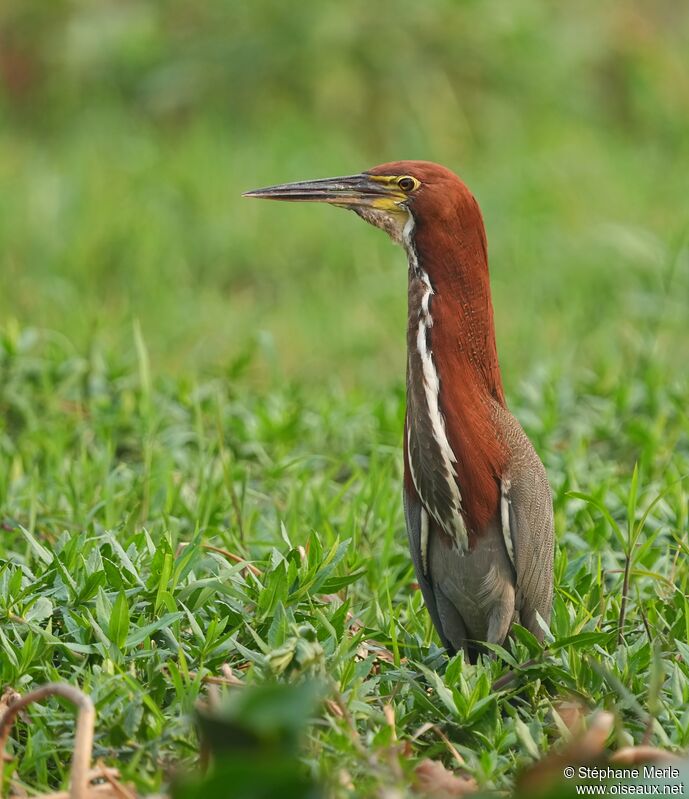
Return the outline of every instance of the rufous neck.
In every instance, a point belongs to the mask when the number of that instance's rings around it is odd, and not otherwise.
[[[430,302],[432,325],[433,355],[442,378],[443,362],[450,368],[458,369],[466,376],[474,380],[473,390],[487,393],[501,404],[505,405],[504,394],[498,361],[484,227],[480,217],[470,225],[462,225],[460,219],[453,220],[454,224],[441,227],[425,225],[422,220],[414,220],[413,238],[409,236],[408,245],[413,243],[413,254],[408,251],[411,277],[415,269],[426,275],[432,291]]]

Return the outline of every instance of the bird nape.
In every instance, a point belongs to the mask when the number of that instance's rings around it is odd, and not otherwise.
[[[474,661],[484,642],[502,644],[515,620],[542,641],[542,622],[549,623],[553,590],[552,568],[554,539],[552,499],[544,467],[523,430],[506,405],[496,348],[484,224],[477,202],[463,182],[447,168],[425,161],[400,161],[380,165],[358,175],[284,184],[247,192],[244,196],[278,200],[324,202],[350,209],[385,232],[406,250],[408,265],[407,400],[404,436],[404,508],[411,556],[429,613],[443,643],[451,654],[461,649]]]

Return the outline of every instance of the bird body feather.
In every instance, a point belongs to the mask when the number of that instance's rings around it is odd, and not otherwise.
[[[496,348],[484,226],[477,202],[461,181],[459,191],[430,193],[416,203],[402,237],[409,261],[408,317],[407,410],[405,429],[405,505],[409,541],[419,582],[436,627],[449,650],[464,648],[473,655],[484,641],[502,644],[515,618],[541,640],[543,633],[538,616],[548,622],[552,600],[553,518],[551,494],[543,466],[522,428],[506,407]],[[436,198],[450,195],[454,202],[436,203]],[[446,178],[441,170],[435,183]]]
[[[508,488],[505,502],[499,502],[494,516],[474,539],[472,549],[463,551],[454,546],[444,531],[432,518],[427,533],[427,568],[420,585],[441,639],[451,652],[464,648],[471,656],[481,650],[480,642],[503,643],[513,621],[517,620],[542,641],[543,631],[539,617],[549,623],[552,600],[553,522],[551,494],[544,468],[516,419],[507,410],[495,404],[494,419],[507,444],[508,460],[505,472]],[[424,501],[407,482],[404,489],[408,536],[412,553],[421,551],[420,521]],[[419,576],[420,553],[413,561]],[[408,510],[416,506],[420,509],[416,514]]]
[[[428,161],[401,161],[381,165],[360,174],[277,185],[247,192],[248,196],[291,201],[327,202],[352,210],[406,248],[409,267],[407,356],[407,407],[404,442],[404,503],[411,556],[432,619],[446,647],[474,652],[481,641],[502,643],[515,617],[540,639],[542,632],[539,616],[548,621],[552,602],[553,518],[551,495],[544,468],[517,421],[507,410],[497,355],[490,288],[485,229],[478,204],[466,185],[452,172]]]

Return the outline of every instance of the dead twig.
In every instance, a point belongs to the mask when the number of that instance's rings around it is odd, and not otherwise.
[[[79,708],[76,726],[76,731],[69,794],[70,799],[87,799],[89,780],[89,766],[91,758],[95,720],[95,710],[92,700],[79,689],[64,683],[49,683],[13,701],[0,719],[0,752],[4,753],[10,730],[18,714],[31,703],[43,700],[54,695],[63,697]],[[0,783],[0,799],[2,799],[3,791]]]
[[[234,675],[233,671],[228,664],[224,664],[221,668],[223,675],[203,675],[201,678],[202,683],[213,685],[237,687],[245,687],[245,683]],[[189,676],[193,679],[197,677],[197,672],[193,671],[189,671]]]
[[[623,577],[622,596],[619,615],[617,641],[618,646],[622,643],[625,623],[629,589],[630,573],[632,558],[632,553],[631,551],[625,555],[625,563]]]
[[[225,549],[208,544],[201,544],[202,548],[207,551],[213,552],[222,556],[233,562],[241,564],[246,568],[250,570],[254,575],[258,577],[262,575],[262,571],[245,559],[240,556]],[[178,546],[178,553],[183,549],[190,546],[190,542],[181,542]]]
[[[530,658],[530,659],[518,665],[518,669],[511,669],[505,674],[500,677],[493,683],[491,688],[492,692],[497,692],[508,689],[517,681],[521,674],[521,671],[539,663],[539,659],[535,658]],[[543,655],[547,655],[547,650],[544,650]]]

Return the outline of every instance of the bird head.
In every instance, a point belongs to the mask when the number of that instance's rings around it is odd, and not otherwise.
[[[442,224],[447,216],[462,210],[457,207],[469,198],[474,202],[467,188],[455,174],[440,165],[424,161],[398,161],[380,165],[356,175],[283,184],[245,192],[244,196],[276,200],[304,202],[321,202],[352,210],[365,220],[388,233],[395,243],[404,244],[405,227],[409,222],[421,219]]]
[[[434,400],[437,414],[443,411],[443,422],[453,454],[450,463],[463,489],[462,500],[469,530],[482,530],[495,512],[499,491],[495,476],[501,474],[506,457],[504,443],[496,436],[491,414],[495,404],[506,406],[497,357],[490,290],[485,231],[479,205],[465,184],[452,171],[428,161],[399,161],[383,164],[356,175],[283,184],[246,192],[245,196],[276,200],[326,203],[351,210],[386,233],[406,250],[408,258],[408,325],[409,379],[408,388],[437,393]],[[422,374],[412,368],[420,357]]]

